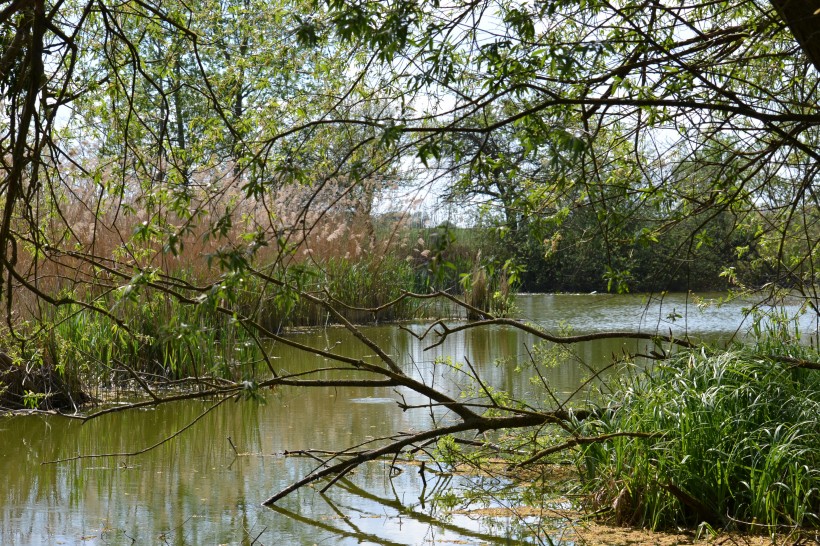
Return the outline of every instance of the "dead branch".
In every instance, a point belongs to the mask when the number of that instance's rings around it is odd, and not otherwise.
[[[438,340],[423,350],[429,350],[442,344],[449,335],[465,330],[493,325],[511,326],[528,333],[540,339],[558,344],[571,344],[606,339],[641,339],[650,341],[671,343],[686,348],[693,348],[694,346],[690,341],[669,335],[654,334],[643,332],[621,331],[601,332],[572,336],[555,336],[522,321],[504,318],[495,318],[470,322],[452,327],[447,325],[443,320],[437,320],[426,329],[424,333],[415,337],[423,341],[432,331],[437,336]]]
[[[264,501],[263,505],[270,506],[291,493],[307,485],[328,477],[338,479],[360,465],[387,455],[399,453],[408,446],[454,434],[470,431],[481,433],[494,430],[509,430],[541,425],[550,422],[554,423],[560,418],[549,412],[539,414],[521,415],[502,417],[479,417],[449,426],[433,429],[410,435],[404,435],[385,446],[363,452],[350,459],[316,470],[300,480],[296,482]]]

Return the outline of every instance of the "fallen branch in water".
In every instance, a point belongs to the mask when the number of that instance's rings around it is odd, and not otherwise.
[[[452,425],[400,436],[387,445],[359,453],[345,460],[329,466],[324,463],[318,469],[264,501],[264,505],[269,506],[293,492],[309,484],[327,478],[331,480],[319,491],[323,493],[336,482],[358,466],[384,456],[400,454],[405,448],[419,443],[426,442],[454,434],[466,432],[474,432],[478,434],[489,431],[508,430],[538,426],[551,423],[557,425],[561,418],[548,412],[502,417],[479,417]]]
[[[418,335],[407,329],[415,337],[420,340],[424,340],[431,332],[436,334],[438,339],[423,350],[429,350],[442,344],[448,336],[461,331],[494,325],[510,326],[523,331],[543,340],[558,344],[566,345],[605,339],[634,339],[670,343],[687,348],[692,348],[696,346],[688,340],[668,335],[653,334],[644,332],[618,331],[597,332],[593,333],[573,336],[555,336],[539,328],[518,320],[505,318],[492,318],[483,320],[469,322],[455,326],[449,326],[442,320],[438,320],[431,324],[422,334]]]

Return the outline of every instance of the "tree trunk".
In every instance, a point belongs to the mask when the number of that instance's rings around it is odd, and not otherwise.
[[[820,0],[771,0],[772,5],[782,20],[789,28],[800,46],[817,70],[820,71]]]

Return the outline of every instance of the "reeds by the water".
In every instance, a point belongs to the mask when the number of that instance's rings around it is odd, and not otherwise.
[[[47,379],[59,377],[77,391],[106,387],[137,375],[160,380],[213,376],[243,381],[261,369],[266,331],[277,333],[292,327],[324,326],[341,321],[321,301],[328,302],[343,319],[357,324],[433,317],[449,312],[449,307],[435,308],[432,301],[405,299],[389,306],[405,292],[458,291],[458,274],[472,265],[451,262],[456,240],[426,235],[427,228],[408,229],[403,219],[372,224],[376,219],[347,204],[334,189],[284,188],[265,206],[241,192],[240,180],[192,186],[189,201],[184,207],[159,207],[154,199],[177,190],[159,185],[123,197],[122,207],[105,208],[94,190],[65,198],[59,213],[44,219],[45,229],[64,245],[50,245],[46,251],[22,247],[17,264],[26,281],[14,286],[12,317],[0,337],[0,350],[7,352],[15,367],[4,378],[19,377],[18,368],[45,370]],[[247,330],[240,317],[263,327],[255,332]],[[444,278],[434,275],[434,264],[443,261],[452,267],[438,267]],[[38,386],[28,402],[35,405],[40,394]],[[4,406],[3,381],[0,377],[0,406]],[[17,381],[20,393],[30,388]],[[457,255],[476,255],[472,248]]]
[[[620,438],[585,447],[581,460],[582,475],[590,504],[597,509],[610,509],[617,522],[658,528],[705,523],[759,532],[778,533],[801,527],[820,526],[820,375],[817,370],[805,369],[773,356],[771,343],[765,347],[742,347],[712,353],[705,350],[683,353],[652,371],[622,384],[610,401],[611,408],[603,418],[584,424],[589,434],[623,431],[651,433],[655,438]]]
[[[44,308],[46,312],[30,323],[30,329],[40,329],[30,344],[32,354],[20,355],[23,359],[65,371],[89,384],[107,384],[118,379],[128,379],[130,370],[163,378],[214,376],[240,380],[256,373],[262,360],[259,332],[247,331],[237,319],[206,304],[191,305],[160,291],[146,290],[135,298],[116,298],[109,294],[89,300],[89,306],[76,304]],[[418,304],[408,300],[377,314],[360,309],[377,307],[397,298],[404,289],[413,289],[414,272],[403,260],[383,258],[378,261],[332,259],[321,266],[303,267],[301,291],[330,296],[342,303],[335,306],[347,320],[356,323],[414,318],[419,310]],[[287,299],[282,289],[249,274],[222,303],[274,332],[293,326],[321,326],[337,322],[322,306],[291,293]],[[120,326],[107,315],[90,310],[90,306],[103,307],[122,322]]]

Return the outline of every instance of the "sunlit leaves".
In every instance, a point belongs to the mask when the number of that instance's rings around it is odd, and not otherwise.
[[[381,62],[391,62],[398,52],[403,52],[408,43],[411,32],[420,21],[420,12],[416,1],[410,0],[395,0],[384,2],[373,2],[358,0],[327,0],[330,17],[330,21],[339,37],[345,41],[361,41],[367,44]]]
[[[607,291],[619,294],[629,293],[629,286],[632,279],[632,274],[627,270],[617,270],[607,266],[604,277],[607,283]]]

